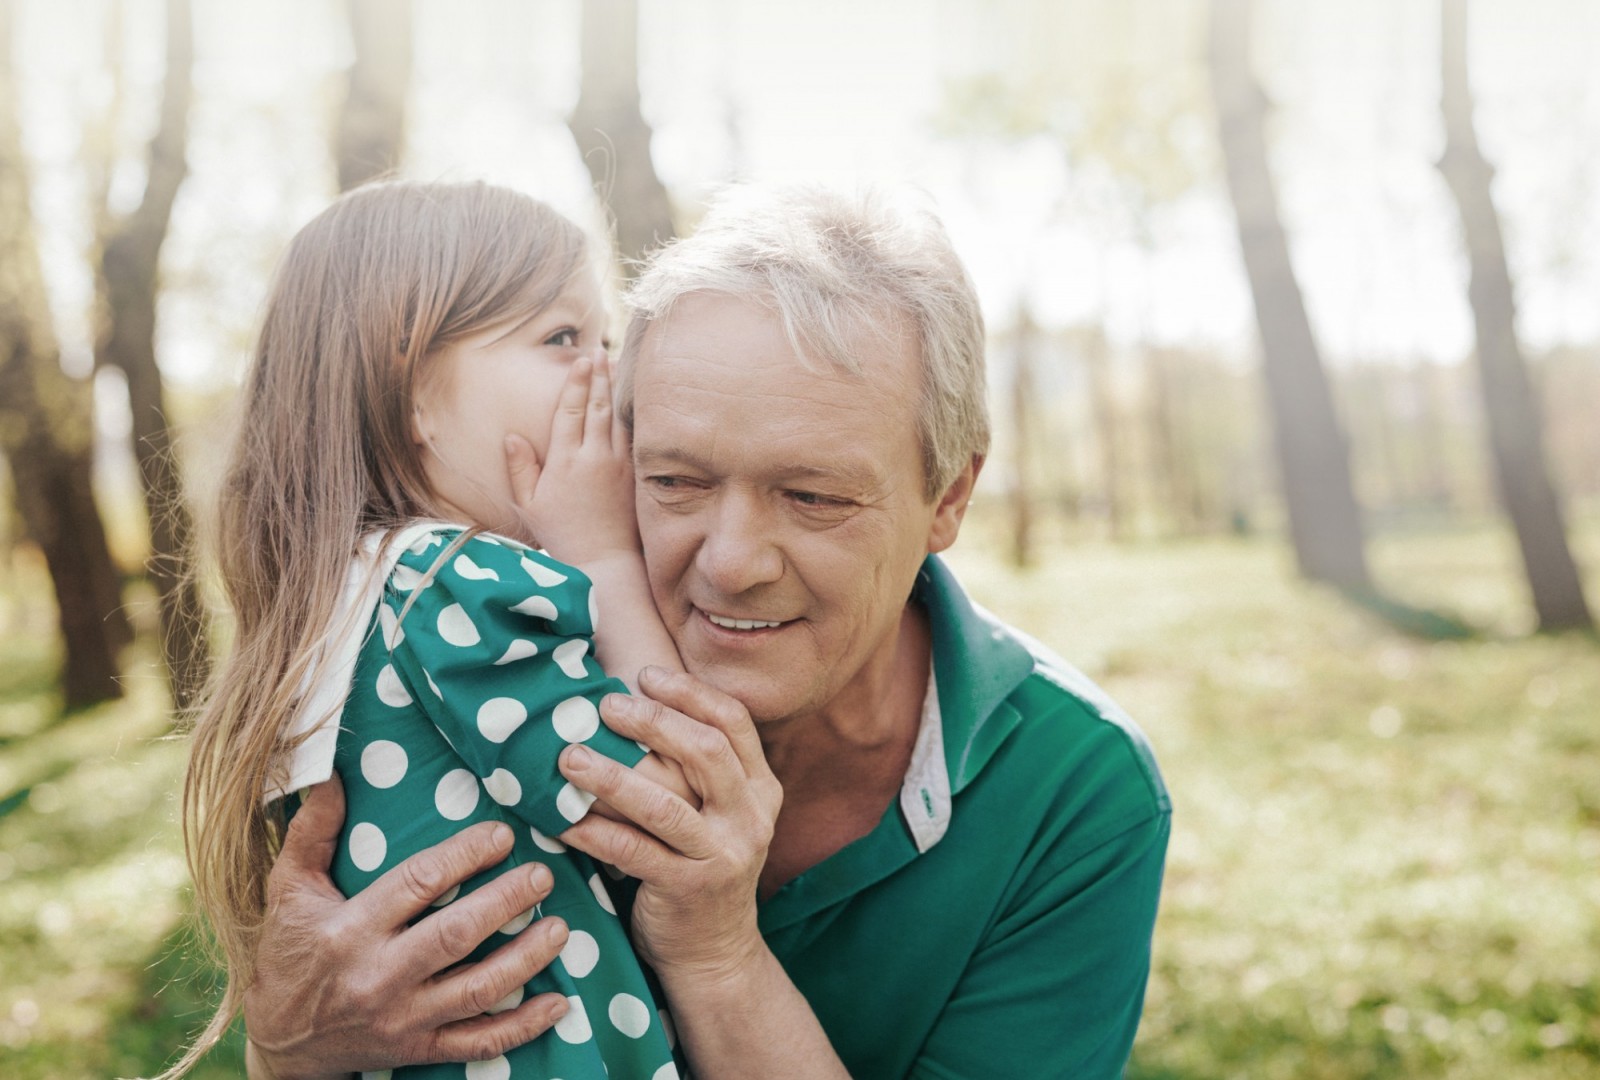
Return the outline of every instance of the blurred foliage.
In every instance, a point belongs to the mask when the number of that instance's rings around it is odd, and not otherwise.
[[[1529,637],[1508,536],[1487,528],[1383,536],[1373,546],[1380,580],[1410,605],[1451,609],[1486,630],[1473,639],[1435,642],[1402,633],[1330,592],[1298,582],[1274,539],[1052,546],[1039,570],[1021,576],[1002,565],[1004,522],[977,517],[952,559],[977,597],[1075,660],[1125,704],[1154,740],[1178,808],[1147,1009],[1130,1076],[1138,1080],[1379,1077],[1552,1080],[1600,1073],[1600,786],[1600,648],[1591,636]],[[2,597],[7,661],[0,683],[0,1075],[10,1080],[145,1075],[156,1072],[206,1016],[203,1000],[214,976],[197,958],[185,924],[185,874],[174,816],[184,747],[160,735],[165,701],[154,675],[134,676],[128,700],[56,722],[50,645],[16,610],[49,608],[42,572],[20,551],[12,594]],[[1588,565],[1600,567],[1600,520],[1588,517],[1575,532]],[[202,1077],[239,1076],[237,1040],[213,1056]],[[128,670],[151,672],[156,658],[148,628]]]

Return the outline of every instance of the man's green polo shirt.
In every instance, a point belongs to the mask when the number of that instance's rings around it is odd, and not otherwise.
[[[1137,1028],[1150,962],[1150,946],[1170,822],[1170,802],[1146,740],[1129,719],[1081,674],[970,602],[941,560],[927,559],[913,595],[930,616],[935,683],[902,796],[873,831],[792,880],[760,907],[760,926],[769,945],[813,1008],[848,1070],[857,1078],[1092,1078],[1121,1076]]]

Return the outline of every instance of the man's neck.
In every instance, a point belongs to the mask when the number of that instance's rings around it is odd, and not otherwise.
[[[852,693],[817,713],[792,719],[761,735],[769,763],[784,789],[784,801],[760,884],[763,897],[874,828],[898,794],[916,742],[930,669],[931,639],[925,614],[917,605],[908,605],[883,671]]]

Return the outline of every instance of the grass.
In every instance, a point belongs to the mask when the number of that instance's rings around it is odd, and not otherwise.
[[[1079,664],[1126,705],[1153,739],[1178,807],[1147,1008],[1130,1075],[1137,1080],[1428,1078],[1555,1080],[1600,1075],[1600,686],[1600,647],[1591,635],[1532,636],[1507,539],[1489,530],[1389,537],[1373,547],[1380,578],[1406,604],[1450,609],[1482,629],[1469,640],[1432,641],[1407,635],[1333,593],[1294,580],[1282,549],[1264,540],[1054,548],[1045,565],[1021,575],[986,554],[1002,546],[976,522],[952,559],[975,595]],[[130,699],[56,722],[48,635],[0,611],[7,661],[0,692],[0,902],[0,1076],[24,1080],[148,1074],[158,1070],[205,1015],[199,967],[183,928],[184,874],[173,812],[183,747],[164,738],[161,688],[147,675],[132,682]],[[237,1043],[216,1054],[204,1077],[239,1075]],[[1600,527],[1584,531],[1586,565],[1600,569]],[[42,581],[22,575],[37,591],[9,604],[46,607]],[[148,651],[130,657],[146,672]]]

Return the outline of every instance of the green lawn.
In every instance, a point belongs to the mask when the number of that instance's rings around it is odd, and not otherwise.
[[[1278,545],[1262,540],[1055,548],[1044,567],[1021,576],[986,556],[985,531],[973,527],[953,559],[977,597],[1082,665],[1133,713],[1156,744],[1177,808],[1148,1009],[1130,1075],[1141,1079],[1420,1077],[1547,1080],[1600,1076],[1600,645],[1591,637],[1532,638],[1507,538],[1485,531],[1389,538],[1374,546],[1380,578],[1408,603],[1446,607],[1485,629],[1469,640],[1435,642],[1406,636],[1330,592],[1296,582]],[[0,675],[0,1070],[5,1080],[147,1074],[158,1070],[203,1012],[183,931],[184,871],[173,818],[183,747],[161,737],[163,700],[146,651],[136,654],[129,701],[55,722],[47,603],[24,566],[28,607],[0,597],[6,661]],[[1586,565],[1600,570],[1600,527],[1584,531]],[[237,1074],[235,1046],[208,1075]]]

